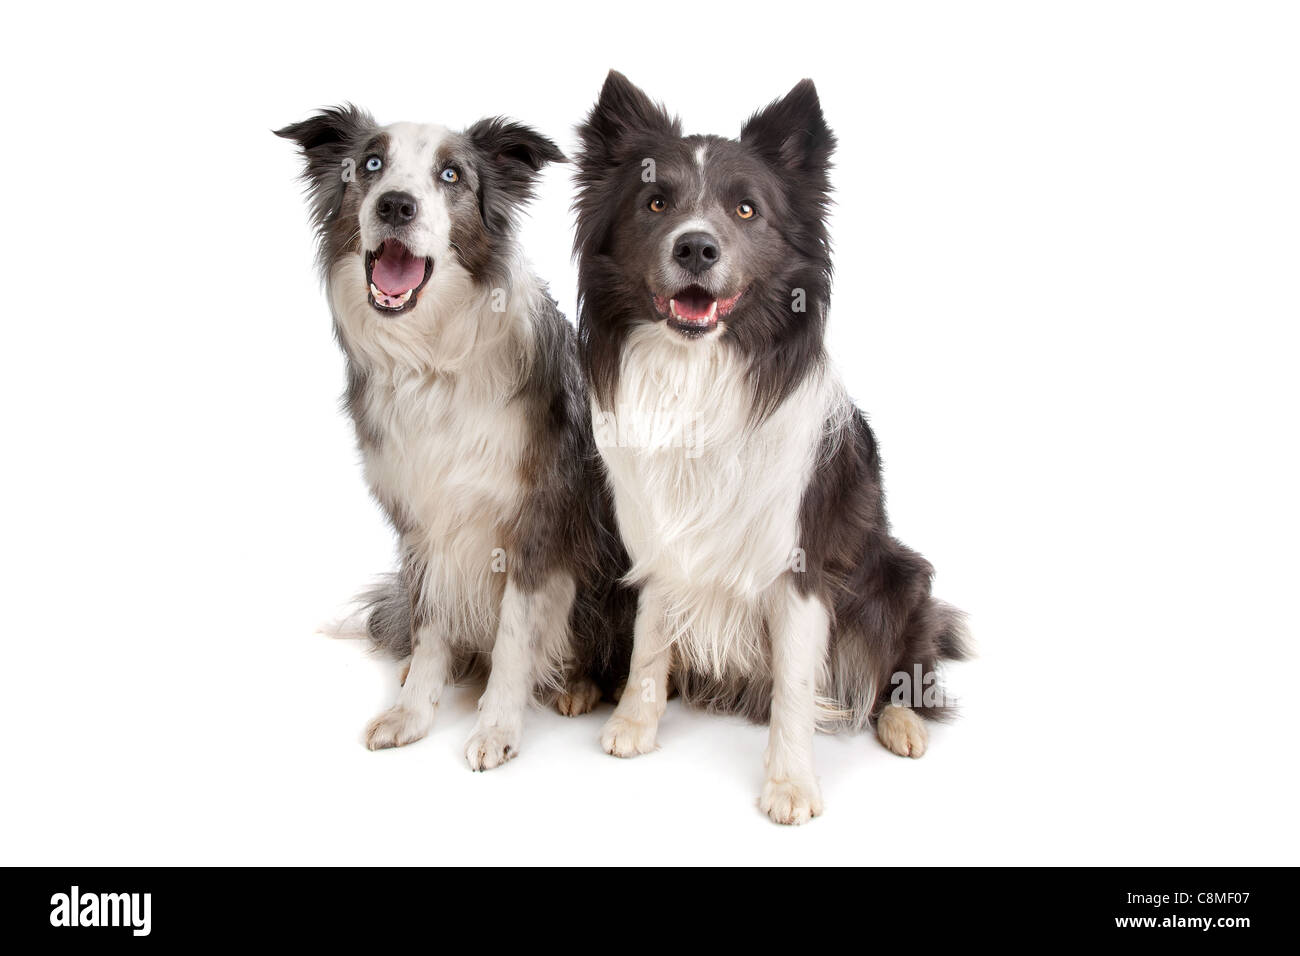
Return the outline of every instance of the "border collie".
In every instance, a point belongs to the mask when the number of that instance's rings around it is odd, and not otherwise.
[[[401,567],[367,598],[369,635],[377,646],[409,661],[397,703],[370,723],[364,739],[371,750],[404,745],[425,736],[445,685],[487,666],[488,679],[465,755],[472,770],[495,768],[519,752],[524,710],[538,690],[571,715],[590,710],[630,652],[630,619],[620,644],[618,604],[632,601],[617,583],[627,560],[612,528],[572,329],[519,250],[514,222],[544,164],[565,159],[555,144],[527,127],[499,118],[482,120],[462,132],[406,122],[381,127],[363,110],[343,105],[277,131],[300,146],[328,300],[347,369],[346,407],[354,423],[369,486],[400,537]]]
[[[823,342],[832,272],[827,224],[829,159],[835,144],[812,83],[806,80],[750,118],[737,139],[683,134],[679,123],[618,72],[611,72],[579,136],[576,254],[579,262],[579,348],[591,382],[596,441],[612,484],[617,522],[632,563],[628,580],[641,586],[628,687],[601,735],[605,751],[622,758],[653,750],[670,680],[687,701],[770,723],[766,781],[758,804],[776,823],[802,824],[823,810],[811,757],[814,730],[874,726],[881,743],[898,755],[920,757],[928,740],[922,717],[943,717],[947,711],[935,673],[939,662],[965,656],[962,615],[930,596],[931,564],[891,536],[886,518],[876,442],[863,413],[852,404],[828,361]],[[916,677],[925,684],[900,697],[900,685]]]

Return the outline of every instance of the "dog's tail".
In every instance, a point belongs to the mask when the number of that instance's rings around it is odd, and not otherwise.
[[[411,601],[409,589],[398,573],[386,574],[371,588],[358,597],[361,607],[359,613],[366,621],[366,633],[375,649],[396,659],[401,659],[411,655]]]
[[[940,600],[930,597],[910,615],[903,642],[903,653],[890,676],[890,684],[881,688],[873,712],[873,717],[897,698],[928,719],[945,721],[957,715],[956,701],[947,694],[939,678],[940,667],[945,662],[967,660],[973,651],[965,613]]]
[[[831,672],[834,698],[845,709],[839,716],[856,730],[865,729],[891,703],[904,704],[926,719],[943,721],[957,716],[956,702],[944,689],[939,668],[943,662],[966,660],[973,653],[964,612],[928,595],[911,610],[891,652],[884,647],[876,646],[873,653],[858,640],[842,639],[831,648]]]

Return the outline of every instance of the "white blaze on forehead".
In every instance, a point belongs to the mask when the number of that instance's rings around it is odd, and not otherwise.
[[[700,174],[700,192],[697,198],[697,208],[702,208],[706,205],[708,196],[708,189],[707,178],[705,174],[705,166],[707,151],[707,145],[700,145],[696,150],[694,155],[696,164]]]
[[[384,131],[387,135],[388,145],[384,176],[382,182],[390,177],[411,177],[422,181],[426,176],[432,178],[432,168],[438,147],[451,135],[445,127],[434,124],[420,124],[403,122],[389,125]]]

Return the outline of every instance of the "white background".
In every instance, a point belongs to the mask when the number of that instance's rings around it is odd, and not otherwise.
[[[1292,863],[1296,860],[1296,331],[1300,310],[1300,32],[1293,6],[1263,3],[817,4],[327,4],[10,10],[3,39],[4,125],[2,559],[6,625],[0,659],[0,862],[45,864],[242,863]],[[529,720],[521,756],[501,770],[471,775],[460,755],[474,715],[471,690],[453,693],[428,739],[402,750],[367,753],[360,731],[396,692],[395,666],[314,632],[393,559],[392,539],[361,480],[349,425],[337,409],[343,370],[316,275],[293,147],[268,131],[347,98],[389,121],[418,118],[460,127],[486,114],[511,113],[566,147],[612,66],[681,113],[688,131],[734,134],[752,110],[811,75],[839,138],[832,352],[882,443],[894,530],[937,564],[936,593],[970,611],[982,656],[950,672],[966,716],[936,731],[924,760],[898,760],[867,736],[817,739],[826,815],[801,829],[777,828],[756,810],[765,729],[669,707],[657,753],[622,763],[601,753],[597,738],[609,707],[573,721],[540,711]],[[534,262],[572,317],[568,171],[552,171],[525,236]]]

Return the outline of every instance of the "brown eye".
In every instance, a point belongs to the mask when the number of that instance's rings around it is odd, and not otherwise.
[[[665,211],[667,207],[667,203],[663,197],[655,196],[649,203],[648,208],[652,211],[658,213]]]
[[[746,220],[753,218],[756,214],[756,210],[753,205],[747,202],[741,202],[736,208],[736,213],[741,219]]]

